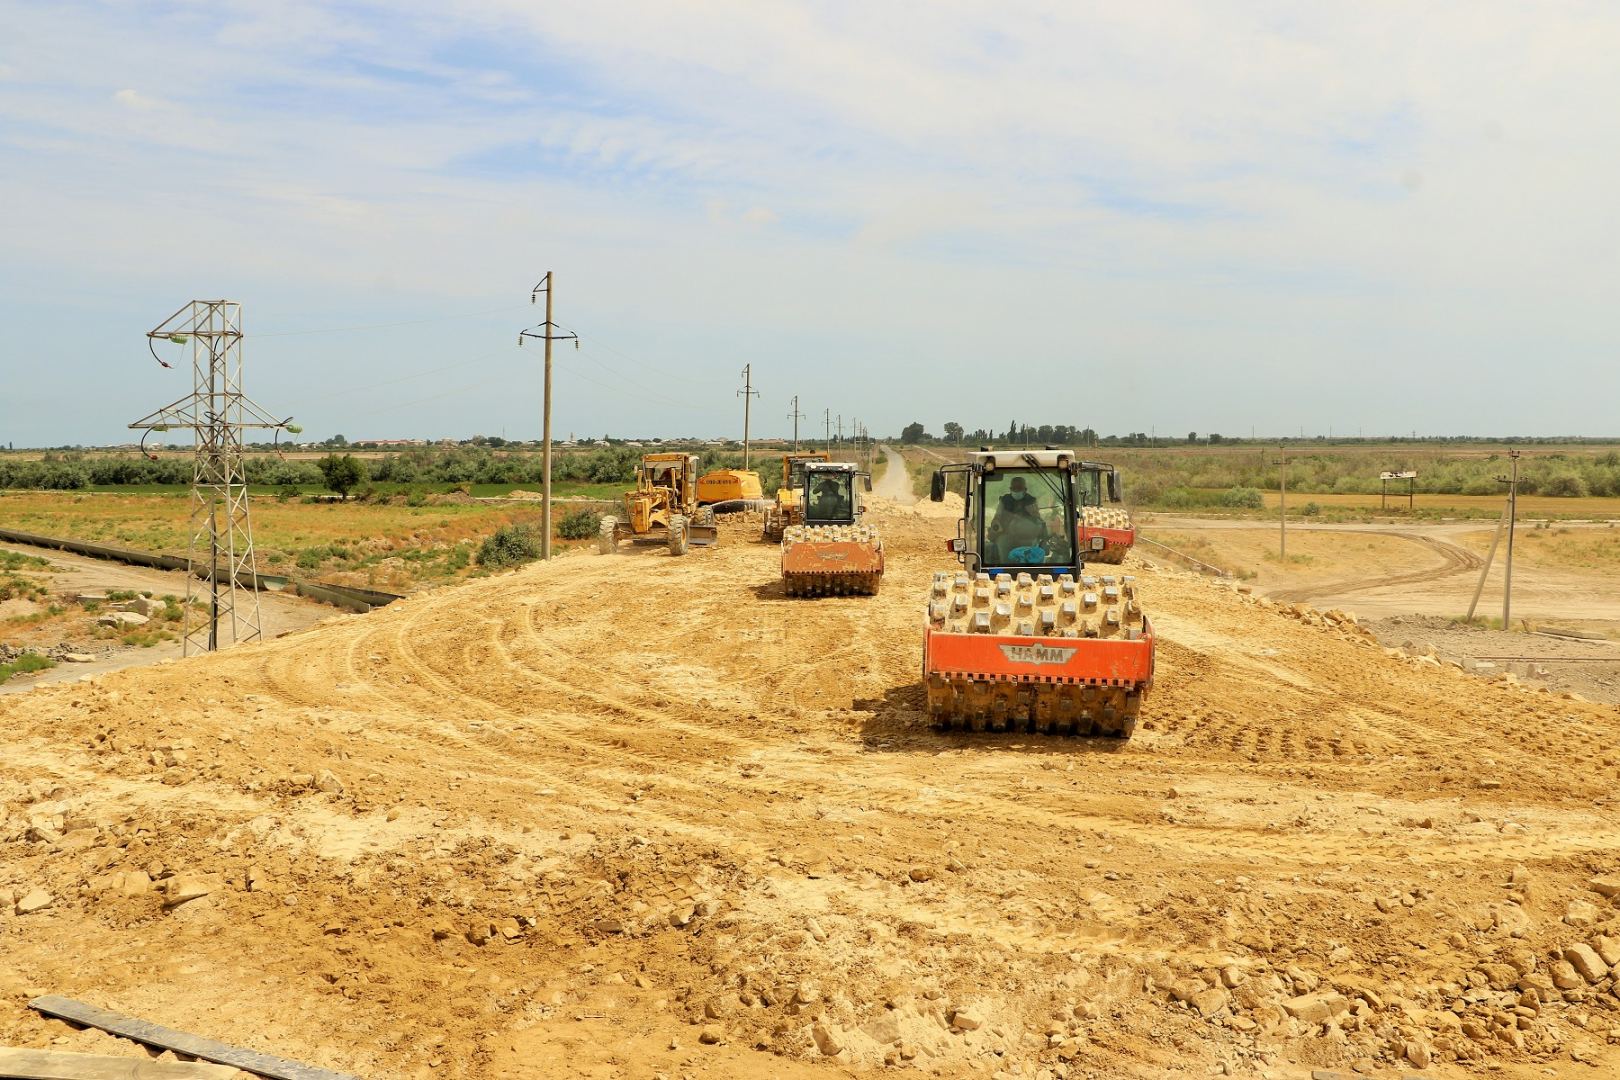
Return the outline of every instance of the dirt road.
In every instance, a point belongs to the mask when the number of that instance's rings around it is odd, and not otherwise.
[[[1402,525],[1351,523],[1289,525],[1289,551],[1312,550],[1313,565],[1287,567],[1258,561],[1259,553],[1276,554],[1276,526],[1257,526],[1253,521],[1205,519],[1154,514],[1144,529],[1147,536],[1203,534],[1219,549],[1203,556],[1219,563],[1230,553],[1261,570],[1255,588],[1278,601],[1305,601],[1320,607],[1344,607],[1368,617],[1420,614],[1454,617],[1464,613],[1475,590],[1483,559],[1481,537],[1488,539],[1489,530],[1476,521]],[[1519,617],[1576,626],[1620,622],[1620,578],[1605,572],[1582,572],[1521,562],[1515,563],[1514,610]],[[1499,610],[1505,557],[1499,552],[1487,581],[1480,612]],[[1400,542],[1375,552],[1350,552],[1351,544],[1384,537]],[[1583,528],[1565,523],[1560,529]]]
[[[792,602],[781,595],[775,551],[738,525],[709,551],[572,557],[425,595],[249,648],[0,701],[0,891],[51,903],[26,915],[0,902],[0,1043],[115,1052],[113,1039],[37,1019],[21,1003],[32,987],[369,1077],[851,1076],[892,1064],[947,1076],[1308,1076],[1312,1068],[1365,1068],[1372,1076],[1616,1075],[1615,902],[1589,882],[1620,870],[1618,712],[1389,655],[1352,627],[1297,616],[1188,574],[1132,564],[1161,635],[1157,686],[1131,743],[935,734],[919,715],[920,607],[953,504],[900,507],[874,499],[890,562],[881,596]]]
[[[185,574],[85,557],[66,552],[0,542],[0,548],[50,560],[49,589],[56,595],[101,594],[116,591],[149,592],[156,596],[171,595],[185,597],[187,582]],[[22,693],[38,686],[181,656],[181,644],[176,640],[147,647],[120,647],[102,654],[92,663],[64,665],[0,684],[0,695]],[[262,632],[267,638],[309,626],[335,613],[331,607],[294,595],[265,591],[260,596]],[[10,636],[12,645],[22,643],[24,636],[39,638],[41,628],[30,627]]]
[[[898,505],[909,506],[917,501],[911,489],[910,478],[904,457],[891,446],[884,445],[879,447],[886,459],[885,466],[875,481],[874,488],[876,493]]]

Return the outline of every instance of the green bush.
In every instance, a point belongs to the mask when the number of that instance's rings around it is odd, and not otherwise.
[[[1250,487],[1234,487],[1220,495],[1220,505],[1224,507],[1243,509],[1261,509],[1265,506],[1262,494],[1258,489]]]
[[[1317,516],[1321,514],[1321,506],[1314,502],[1308,502],[1302,507],[1300,512],[1302,516]]]
[[[565,515],[558,524],[557,531],[560,538],[572,540],[587,539],[596,536],[600,528],[601,516],[596,512],[582,509]]]
[[[35,653],[24,653],[16,659],[7,663],[0,664],[0,683],[4,683],[14,675],[30,673],[47,669],[55,666],[55,661]]]
[[[541,538],[538,531],[532,525],[505,525],[483,541],[478,550],[478,562],[481,567],[499,568],[516,566],[538,558],[541,553]]]
[[[1541,486],[1541,494],[1559,497],[1586,497],[1589,493],[1588,482],[1580,475],[1572,471],[1557,473],[1547,477]]]

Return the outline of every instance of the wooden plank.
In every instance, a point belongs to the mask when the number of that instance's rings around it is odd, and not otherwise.
[[[33,1049],[0,1047],[0,1077],[9,1080],[240,1080],[242,1074],[235,1068],[225,1065],[71,1053]]]
[[[277,1080],[359,1080],[354,1076],[305,1065],[267,1054],[241,1048],[187,1033],[55,995],[48,995],[29,1001],[30,1007],[44,1014],[83,1026],[94,1027],[146,1045],[159,1047]]]

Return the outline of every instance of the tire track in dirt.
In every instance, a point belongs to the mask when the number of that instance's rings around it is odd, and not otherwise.
[[[1422,544],[1440,555],[1442,562],[1438,566],[1412,573],[1360,578],[1268,592],[1271,599],[1281,603],[1306,602],[1318,597],[1334,596],[1373,589],[1428,582],[1479,569],[1483,564],[1482,557],[1463,547],[1435,537],[1390,530],[1365,530]]]

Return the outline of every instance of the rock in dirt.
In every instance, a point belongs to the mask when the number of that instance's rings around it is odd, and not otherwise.
[[[14,906],[15,913],[20,916],[29,914],[49,908],[54,904],[54,897],[46,890],[37,887],[30,890],[17,899]]]
[[[723,1039],[723,1031],[718,1025],[710,1024],[704,1026],[700,1031],[698,1038],[700,1043],[707,1045],[719,1044]]]
[[[837,1038],[834,1032],[822,1023],[817,1023],[812,1026],[811,1032],[812,1038],[819,1051],[825,1056],[831,1057],[836,1056],[842,1052],[844,1048]]]
[[[145,625],[149,622],[148,617],[134,612],[124,611],[116,611],[103,614],[97,620],[99,625],[117,628],[133,628]]]
[[[1305,1023],[1315,1024],[1323,1022],[1346,1011],[1349,1004],[1345,996],[1331,992],[1323,992],[1301,995],[1283,1002],[1282,1007],[1291,1016]]]
[[[1620,874],[1611,874],[1593,878],[1589,882],[1589,887],[1604,897],[1612,898],[1620,895]]]
[[[1582,900],[1570,901],[1564,917],[1564,922],[1569,925],[1580,927],[1593,925],[1597,919],[1597,909],[1593,904]]]
[[[959,1009],[953,1013],[951,1021],[953,1027],[960,1031],[972,1031],[983,1027],[983,1018],[967,1010]]]
[[[1608,974],[1609,967],[1592,947],[1583,943],[1568,947],[1563,950],[1563,956],[1588,983],[1596,983]]]
[[[178,877],[169,882],[164,901],[165,907],[174,908],[210,894],[212,886],[201,878],[187,877]]]

